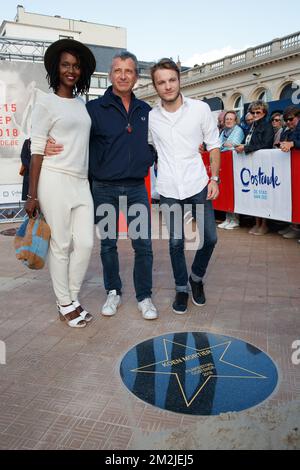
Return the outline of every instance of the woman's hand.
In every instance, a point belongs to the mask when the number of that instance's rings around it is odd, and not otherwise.
[[[243,153],[244,151],[244,145],[242,144],[238,145],[235,147],[235,149],[237,153]]]
[[[29,218],[35,218],[38,214],[40,212],[40,208],[38,200],[34,198],[28,198],[25,204],[25,210]]]

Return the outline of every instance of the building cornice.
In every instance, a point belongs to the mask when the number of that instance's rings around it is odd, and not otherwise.
[[[194,67],[181,73],[181,89],[193,88],[199,85],[231,76],[254,70],[259,70],[268,65],[291,59],[300,55],[300,33],[298,32],[291,35],[276,39],[271,42],[262,44],[216,61]],[[158,96],[151,82],[141,87],[137,91],[137,96],[142,99],[153,99]]]

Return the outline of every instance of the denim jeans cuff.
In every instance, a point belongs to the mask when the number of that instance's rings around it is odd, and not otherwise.
[[[198,276],[192,272],[191,273],[191,278],[194,282],[198,282],[202,281],[202,277]]]
[[[186,286],[177,286],[176,284],[175,289],[176,287],[176,292],[183,292],[188,293],[188,288],[187,284]]]

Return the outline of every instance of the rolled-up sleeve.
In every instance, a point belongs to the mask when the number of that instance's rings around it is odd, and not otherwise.
[[[204,117],[203,122],[202,128],[203,136],[203,141],[205,142],[207,150],[210,151],[215,148],[220,148],[221,146],[217,124],[211,111],[208,105],[205,103]]]
[[[33,156],[35,154],[40,155],[44,155],[44,151],[51,127],[52,127],[51,117],[48,109],[41,103],[37,103],[33,110],[32,116],[31,135],[31,152]]]

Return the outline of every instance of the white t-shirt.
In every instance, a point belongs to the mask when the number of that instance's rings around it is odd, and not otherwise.
[[[91,124],[91,119],[86,109],[84,101],[79,97],[69,99],[60,97],[53,93],[42,96],[33,109],[32,119],[31,140],[31,153],[34,154],[44,155],[44,151],[48,137],[52,137],[58,144],[62,144],[64,147],[63,151],[58,155],[52,156],[44,156],[43,167],[53,171],[57,171],[83,178],[87,178],[88,172],[89,140]]]
[[[182,200],[198,193],[207,185],[208,181],[207,173],[199,151],[199,145],[205,142],[208,151],[220,147],[219,133],[216,122],[208,105],[201,101],[183,97],[183,105],[174,113],[167,112],[160,103],[149,112],[149,142],[156,148],[158,155],[157,186],[158,193],[166,197]]]

